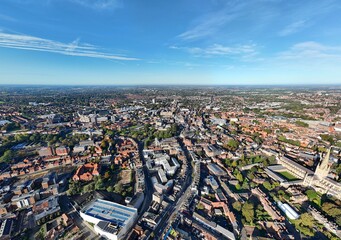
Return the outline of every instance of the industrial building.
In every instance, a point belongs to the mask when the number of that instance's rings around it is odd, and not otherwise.
[[[98,199],[89,204],[80,212],[80,216],[86,221],[95,224],[94,228],[97,233],[102,236],[112,240],[122,239],[125,233],[127,233],[133,225],[137,217],[137,209],[135,208],[129,207],[116,203],[104,200]]]

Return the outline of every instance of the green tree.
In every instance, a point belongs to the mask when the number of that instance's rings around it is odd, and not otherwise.
[[[322,210],[328,215],[332,217],[340,217],[341,215],[341,208],[337,205],[333,203],[329,202],[326,202],[322,204]]]
[[[242,173],[238,170],[236,168],[236,172],[235,170],[234,175],[236,178],[240,183],[243,182],[244,179]]]
[[[253,171],[249,171],[247,175],[247,178],[251,180],[254,179],[255,175],[254,175]]]
[[[239,161],[233,160],[232,160],[231,167],[235,168],[236,166],[237,168],[238,162]]]
[[[269,181],[265,181],[263,184],[263,187],[269,191],[273,190],[273,187]]]
[[[15,156],[14,152],[11,150],[6,150],[3,155],[4,156],[0,157],[0,162],[4,162],[8,163],[12,161],[12,160]]]
[[[237,150],[238,146],[239,146],[239,142],[233,139],[231,139],[226,143],[225,148],[227,148],[229,150],[233,151]]]
[[[303,234],[310,237],[314,236],[315,232],[316,231],[312,228],[316,225],[316,222],[312,216],[308,213],[304,213],[300,216],[301,217],[294,222],[294,223],[297,229]]]
[[[332,135],[326,134],[321,134],[320,136],[322,140],[330,142],[330,144],[332,144],[333,146],[334,142],[334,139]]]
[[[102,179],[99,175],[95,182],[95,190],[102,190],[104,188],[104,184]]]
[[[253,224],[254,216],[255,214],[254,209],[254,205],[251,203],[247,202],[246,201],[242,207],[242,214],[244,217],[247,223],[251,224],[252,226]]]
[[[232,204],[232,205],[235,210],[239,212],[241,211],[242,206],[240,202],[238,201],[237,201]]]
[[[109,142],[105,139],[103,140],[102,141],[100,146],[101,148],[105,153],[107,151],[109,146]]]
[[[123,189],[122,184],[120,183],[118,183],[115,185],[114,192],[121,194]]]
[[[90,183],[86,185],[83,187],[83,191],[82,192],[84,193],[91,192],[95,190],[95,185],[93,181],[92,183]]]
[[[203,204],[199,203],[198,203],[196,207],[198,210],[204,210],[204,208]]]
[[[318,194],[317,192],[312,189],[308,189],[305,193],[307,196],[309,200],[310,201],[315,203],[320,206],[321,204],[321,198]]]
[[[295,122],[296,125],[302,127],[307,127],[305,128],[309,127],[309,124],[306,123],[298,120],[298,121]]]

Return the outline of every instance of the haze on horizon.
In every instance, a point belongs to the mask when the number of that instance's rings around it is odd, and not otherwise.
[[[0,84],[42,84],[85,85],[89,84],[128,85],[164,84],[227,85],[250,84],[254,85],[283,84],[341,84],[341,38],[340,17],[341,2],[337,0],[312,1],[270,0],[239,1],[233,0],[208,0],[161,1],[153,0],[144,1],[102,0],[2,0],[0,12]]]

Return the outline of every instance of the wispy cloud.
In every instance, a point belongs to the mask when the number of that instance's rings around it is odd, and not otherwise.
[[[281,36],[287,36],[298,32],[302,30],[308,26],[309,25],[307,20],[301,20],[294,22],[288,25],[278,33],[280,37]]]
[[[10,0],[17,2],[21,4],[34,5],[32,4],[39,5],[52,5],[57,2],[70,3],[76,4],[87,8],[91,8],[97,10],[107,10],[114,9],[122,7],[124,1],[120,0]]]
[[[138,58],[128,57],[125,56],[102,51],[101,49],[93,45],[85,43],[80,43],[79,39],[76,40],[70,43],[64,43],[56,41],[41,38],[27,35],[15,34],[4,33],[0,32],[0,47],[9,48],[28,50],[35,51],[39,51],[55,53],[72,56],[88,57],[95,58],[107,59],[112,60],[119,60],[126,61],[139,60]]]
[[[231,21],[236,17],[236,14],[227,15],[223,14],[218,14],[218,16],[211,17],[207,18],[207,19],[191,29],[184,32],[177,37],[183,40],[193,40],[204,37],[208,36],[216,32],[220,27],[226,23],[226,22]]]
[[[312,41],[308,41],[306,42],[298,43],[292,46],[289,50],[282,52],[279,53],[278,56],[279,59],[288,60],[306,60],[312,62],[312,61],[321,60],[341,60],[341,46],[330,46],[322,44],[317,42]]]
[[[286,20],[287,24],[285,27],[278,32],[278,35],[283,37],[297,33],[307,28],[314,26],[318,21],[321,16],[325,16],[334,11],[336,12],[340,10],[340,2],[337,0],[326,0],[324,1],[318,1],[302,2],[298,1],[292,5],[290,12],[287,17],[288,20]],[[279,17],[283,18],[283,14]]]
[[[218,38],[232,39],[236,40],[241,39],[245,36],[249,36],[261,34],[282,36],[282,37],[297,33],[307,28],[312,27],[322,19],[322,17],[326,16],[332,12],[336,12],[341,9],[340,0],[310,1],[297,1],[292,3],[287,1],[277,0],[268,0],[236,1],[232,0],[230,1],[219,1],[220,8],[207,14],[202,15],[192,21],[187,30],[177,35],[177,40],[186,41],[198,41],[203,40],[207,41],[214,40]]]
[[[239,58],[239,60],[246,60],[250,59],[258,54],[257,48],[257,44],[248,44],[232,46],[226,46],[219,44],[214,44],[204,48],[198,47],[186,47],[170,46],[171,49],[182,50],[187,52],[196,57],[222,57]]]
[[[222,10],[209,13],[196,20],[196,23],[188,30],[176,36],[180,39],[185,40],[194,40],[209,36],[213,34],[218,31],[221,27],[239,17],[241,13],[240,10],[246,5],[243,3],[235,1],[232,1],[226,5]]]
[[[1,14],[0,15],[0,19],[7,21],[14,22],[17,20],[12,17],[7,15]]]
[[[117,0],[67,0],[78,4],[79,4],[85,7],[97,9],[101,10],[102,9],[112,9],[116,8],[121,7],[121,1]]]

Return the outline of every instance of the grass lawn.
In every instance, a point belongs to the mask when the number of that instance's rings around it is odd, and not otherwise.
[[[284,172],[277,172],[277,174],[278,174],[284,178],[289,181],[297,180],[297,178],[288,172],[286,171],[282,171]]]
[[[319,206],[321,206],[321,195],[319,194],[315,191],[311,189],[310,189],[305,192],[305,193],[310,201],[313,202]]]

